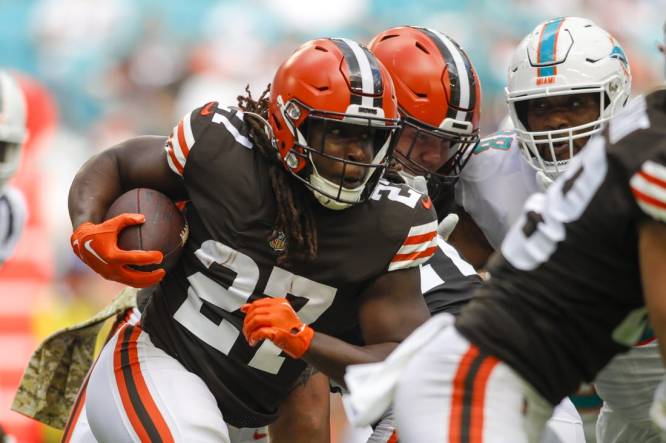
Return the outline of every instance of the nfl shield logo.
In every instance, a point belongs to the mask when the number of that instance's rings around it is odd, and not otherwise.
[[[274,231],[269,242],[269,246],[277,253],[280,254],[284,252],[286,248],[286,235],[281,231]]]

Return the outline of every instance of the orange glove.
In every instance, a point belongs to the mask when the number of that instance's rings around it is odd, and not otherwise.
[[[117,244],[117,238],[120,231],[127,226],[144,223],[145,217],[141,214],[121,214],[100,224],[95,224],[88,222],[82,224],[76,228],[71,237],[71,244],[75,253],[79,258],[96,272],[107,279],[116,281],[138,288],[147,287],[159,282],[165,276],[165,269],[160,269],[148,272],[131,269],[127,265],[137,265],[160,264],[164,258],[161,251],[129,251],[121,250]]]
[[[314,334],[314,330],[302,322],[286,298],[272,298],[268,297],[257,300],[252,303],[241,306],[241,312],[246,314],[243,326],[243,332],[246,339],[251,346],[255,346],[259,340],[269,339],[291,357],[295,359],[300,359],[310,346]]]

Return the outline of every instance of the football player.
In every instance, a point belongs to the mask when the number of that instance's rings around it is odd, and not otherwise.
[[[104,441],[141,440],[238,441],[277,418],[279,405],[294,387],[308,363],[340,382],[348,364],[380,360],[429,315],[420,292],[419,265],[430,259],[436,248],[436,217],[429,198],[406,186],[381,179],[391,159],[392,139],[399,123],[393,87],[387,71],[365,47],[346,39],[319,39],[304,44],[277,69],[269,98],[247,99],[241,109],[227,108],[215,101],[190,112],[178,123],[170,137],[137,137],[93,157],[77,174],[70,191],[70,213],[74,227],[72,246],[79,257],[102,276],[135,286],[155,286],[138,325],[124,324],[104,348],[91,373],[86,390],[86,415],[94,438]],[[177,199],[188,199],[186,215],[191,231],[179,264],[166,275],[163,270],[145,272],[131,266],[161,262],[159,251],[119,251],[116,238],[122,227],[143,222],[141,215],[125,214],[103,222],[102,218],[111,202],[125,190],[149,186]],[[360,327],[366,346],[354,346],[338,338]]]
[[[585,381],[590,382],[614,355],[628,350],[646,332],[647,314],[661,344],[666,337],[666,309],[663,295],[666,284],[666,88],[633,100],[627,108],[613,118],[602,136],[594,137],[582,152],[570,162],[568,170],[543,193],[529,196],[523,211],[489,265],[491,278],[451,325],[432,331],[441,318],[431,319],[391,355],[399,355],[425,331],[432,336],[404,365],[395,394],[394,408],[401,440],[407,443],[437,441],[536,442],[553,407]]]
[[[456,189],[457,199],[462,208],[461,223],[451,236],[451,242],[468,255],[476,266],[483,266],[490,252],[498,247],[510,226],[519,215],[524,202],[530,194],[540,191],[567,168],[570,159],[584,147],[591,135],[600,132],[608,118],[624,106],[630,94],[631,79],[629,66],[623,50],[613,37],[587,19],[567,17],[540,23],[517,47],[509,68],[507,94],[511,119],[515,125],[514,129],[497,133],[482,140],[464,171]],[[652,394],[664,371],[653,336],[646,335],[629,353],[617,357],[596,379],[595,387],[604,401],[597,423],[597,439],[600,443],[644,441],[657,437],[648,415]],[[585,416],[594,421],[595,414]]]
[[[453,196],[453,186],[478,140],[481,97],[480,80],[466,52],[453,39],[434,29],[402,26],[389,29],[376,35],[369,44],[369,49],[387,68],[395,85],[398,104],[402,120],[402,126],[396,145],[395,157],[402,167],[400,174],[406,182],[419,187],[417,177],[425,178],[429,194],[437,210],[438,218],[443,220]],[[421,286],[432,314],[443,312],[458,312],[480,280],[477,274],[443,238],[439,238],[437,257],[421,267]]]
[[[11,256],[23,230],[27,216],[27,206],[23,195],[20,190],[7,183],[14,176],[19,166],[22,147],[27,137],[26,120],[26,105],[23,93],[15,79],[6,71],[0,69],[0,266]]]
[[[373,38],[368,47],[389,71],[394,82],[402,123],[402,127],[396,146],[395,158],[401,165],[400,175],[410,186],[428,191],[440,219],[446,215],[453,197],[453,185],[477,141],[480,113],[481,94],[479,78],[468,56],[455,41],[435,30],[416,27],[397,27],[384,31]],[[472,266],[465,262],[455,249],[439,238],[437,251],[432,259],[421,268],[421,287],[431,313],[446,312],[457,313],[480,283],[480,278]],[[328,429],[328,385],[317,380],[315,376],[293,393],[288,404],[288,413],[282,414],[278,422],[270,426],[271,441],[326,441]],[[381,422],[374,425],[375,430],[369,441],[380,443],[394,440],[392,418],[389,414]],[[353,431],[359,435],[372,433],[366,429]]]
[[[531,193],[542,191],[549,182],[567,169],[570,159],[584,147],[591,135],[601,131],[606,120],[625,105],[630,95],[631,81],[629,66],[623,49],[613,37],[588,19],[573,17],[566,17],[546,21],[536,26],[515,49],[509,66],[506,92],[513,129],[499,132],[484,138],[475,150],[456,187],[456,200],[459,206],[461,222],[450,238],[451,242],[460,249],[477,269],[482,268],[491,253],[499,247],[509,228],[520,214],[524,202]]]
[[[369,48],[388,69],[395,84],[403,125],[396,147],[396,158],[403,167],[402,175],[411,183],[415,175],[428,178],[429,192],[441,221],[454,208],[453,189],[478,141],[481,96],[480,81],[468,55],[454,39],[436,30],[417,27],[396,27],[379,34],[371,41]],[[462,307],[471,299],[470,284],[456,289],[456,283],[467,281],[456,277],[461,271],[478,278],[472,266],[460,258],[456,249],[440,238],[440,255],[451,258],[459,266],[453,267],[443,260],[438,268],[436,258],[422,267],[422,287],[432,315],[447,312],[457,315]],[[571,432],[570,427],[580,428],[579,418],[567,399],[565,404],[557,409],[554,420],[549,423],[549,432],[562,435]],[[445,237],[450,228],[442,226],[440,230]]]

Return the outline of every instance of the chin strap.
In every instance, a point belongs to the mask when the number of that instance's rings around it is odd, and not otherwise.
[[[342,210],[346,209],[352,205],[349,203],[343,203],[333,199],[323,194],[315,189],[311,189],[315,197],[320,204],[325,207],[329,209],[336,210]]]
[[[365,183],[358,187],[351,189],[342,187],[323,177],[314,169],[309,178],[309,182],[312,186],[311,190],[320,204],[330,209],[337,210],[342,210],[350,207],[354,202],[359,201],[365,188]],[[339,201],[326,195],[338,195],[340,199],[345,201]]]

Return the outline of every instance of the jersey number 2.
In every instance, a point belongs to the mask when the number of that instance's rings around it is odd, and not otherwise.
[[[240,336],[240,331],[230,321],[223,319],[218,323],[202,313],[202,307],[205,301],[228,312],[234,312],[246,303],[255,290],[259,279],[259,267],[252,258],[221,243],[213,240],[206,240],[195,253],[196,257],[208,268],[214,265],[220,266],[232,274],[232,282],[227,288],[200,272],[195,273],[187,278],[190,284],[187,297],[174,315],[175,319],[197,337],[227,356]],[[332,305],[337,289],[294,274],[275,265],[272,270],[262,294],[272,297],[284,297],[290,295],[305,302],[297,312],[300,319],[307,324],[313,323]],[[266,339],[258,348],[247,365],[272,374],[278,373],[285,359],[280,355],[282,350]]]

